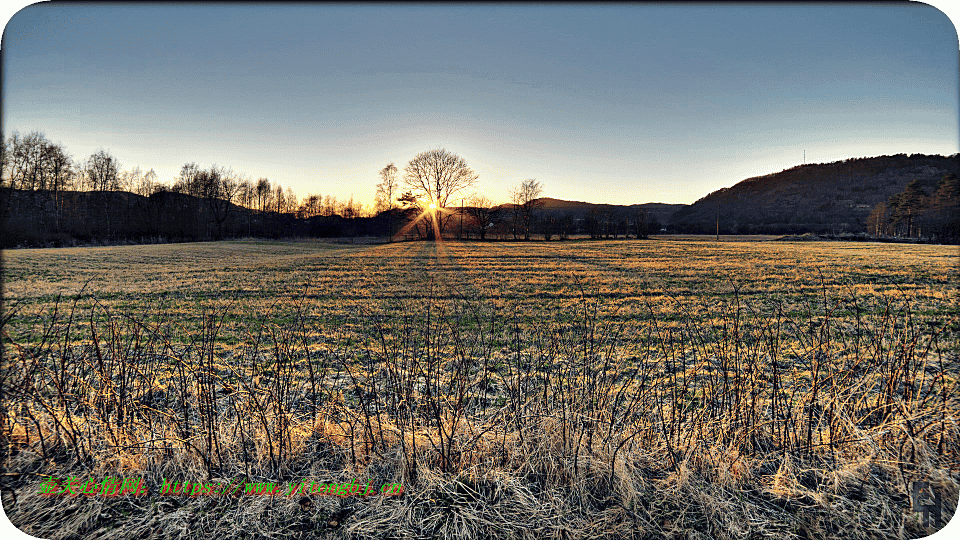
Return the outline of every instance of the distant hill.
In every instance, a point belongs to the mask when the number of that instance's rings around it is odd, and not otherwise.
[[[579,201],[568,201],[546,197],[539,199],[543,204],[541,208],[542,212],[560,217],[566,213],[580,218],[592,211],[610,211],[617,213],[629,214],[638,209],[644,209],[651,220],[655,220],[662,224],[668,223],[672,215],[679,210],[689,205],[682,204],[650,203],[627,205],[597,204]]]
[[[960,172],[960,160],[956,153],[952,156],[899,154],[897,155],[850,159],[833,163],[802,165],[773,174],[744,180],[731,187],[718,190],[675,212],[669,220],[670,230],[675,232],[709,234],[716,232],[718,211],[721,234],[863,233],[867,231],[867,218],[875,207],[901,192],[914,178],[929,193],[935,190],[941,179],[947,174]]]

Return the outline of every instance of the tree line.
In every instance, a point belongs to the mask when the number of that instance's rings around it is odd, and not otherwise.
[[[210,240],[246,236],[269,237],[305,236],[310,237],[371,236],[431,239],[442,237],[529,240],[538,235],[547,240],[568,238],[575,234],[589,233],[591,237],[626,236],[631,229],[628,221],[635,222],[634,235],[646,236],[637,215],[625,221],[602,215],[581,216],[541,214],[543,185],[534,179],[523,180],[510,192],[510,203],[495,204],[475,189],[478,176],[463,158],[442,148],[420,153],[400,171],[392,162],[381,170],[374,204],[371,208],[352,200],[342,201],[331,195],[311,194],[301,198],[289,187],[218,165],[204,167],[193,162],[185,163],[170,184],[159,180],[154,170],[143,171],[138,165],[124,170],[117,158],[102,148],[83,160],[74,159],[61,144],[51,142],[40,131],[22,135],[16,132],[3,138],[0,177],[0,219],[3,225],[2,247],[37,245],[72,245],[95,242],[157,242]]]
[[[402,224],[397,231],[406,236],[414,235],[422,240],[443,237],[512,240],[532,240],[535,236],[547,240],[565,240],[576,234],[588,234],[592,238],[645,237],[660,226],[641,209],[634,209],[628,212],[594,208],[585,213],[558,212],[544,212],[543,184],[535,179],[525,179],[511,189],[508,203],[495,204],[483,194],[473,190],[479,178],[462,157],[443,149],[421,152],[406,165],[401,179],[396,164],[390,163],[380,171],[381,183],[377,185],[375,208],[379,215],[389,215],[392,222]]]
[[[116,157],[102,149],[83,159],[74,159],[61,144],[51,142],[40,131],[22,135],[15,132],[2,138],[2,161],[0,171],[0,221],[4,225],[0,247],[23,245],[67,245],[96,242],[154,242],[206,240],[245,236],[341,236],[374,234],[380,231],[372,210],[353,200],[342,201],[332,195],[310,194],[300,200],[292,189],[264,178],[254,180],[244,173],[216,165],[202,167],[195,163],[186,163],[171,183],[160,182],[154,169],[144,172],[138,165],[124,170]],[[352,218],[369,218],[357,222]]]
[[[310,194],[300,201],[292,189],[261,178],[254,181],[242,173],[214,165],[205,170],[195,163],[186,163],[171,185],[160,182],[154,170],[143,172],[138,165],[128,170],[121,169],[118,159],[105,150],[99,150],[84,160],[74,160],[60,144],[50,142],[41,132],[33,132],[23,136],[16,132],[2,139],[2,173],[0,177],[0,187],[29,191],[126,191],[147,197],[159,192],[184,193],[200,198],[211,198],[236,204],[263,212],[296,213],[300,216],[331,215],[361,216],[370,212],[354,200],[339,201],[332,195]]]
[[[920,181],[916,179],[912,180],[903,191],[876,205],[868,218],[869,233],[879,237],[902,238],[943,242],[944,243],[960,243],[960,180],[956,174],[950,173],[943,176],[936,186],[928,193]]]

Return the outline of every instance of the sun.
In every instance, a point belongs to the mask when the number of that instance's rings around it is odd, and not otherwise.
[[[430,202],[429,207],[431,210],[435,210],[437,207],[435,203],[431,203]]]

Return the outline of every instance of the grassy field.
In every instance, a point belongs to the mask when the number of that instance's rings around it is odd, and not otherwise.
[[[104,536],[188,537],[201,530],[229,537],[521,537],[904,538],[929,534],[909,505],[911,482],[926,481],[943,497],[943,522],[954,514],[960,480],[958,254],[956,247],[832,242],[751,242],[661,238],[644,241],[578,241],[559,243],[411,243],[368,245],[262,241],[5,251],[3,255],[3,503],[9,518],[23,530],[39,537]],[[371,480],[404,484],[404,495],[391,498],[281,497],[160,497],[162,478],[222,480],[237,478],[275,482]],[[44,477],[145,477],[152,493],[144,497],[48,497],[37,492]]]

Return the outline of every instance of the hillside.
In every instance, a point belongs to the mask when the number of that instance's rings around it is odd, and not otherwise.
[[[934,191],[944,175],[960,171],[958,156],[920,155],[899,155],[851,159],[830,163],[798,166],[778,173],[744,180],[731,187],[719,190],[674,213],[669,222],[671,231],[690,233],[712,233],[716,231],[718,214],[721,233],[732,234],[867,233],[867,218],[875,207],[901,192],[915,178],[927,193]]]
[[[663,224],[668,223],[674,213],[688,205],[683,204],[649,203],[626,205],[598,204],[579,201],[568,201],[546,197],[539,200],[543,203],[540,211],[560,217],[564,214],[568,214],[578,217],[584,216],[593,210],[600,211],[610,211],[628,214],[640,209],[644,210],[650,218]]]

